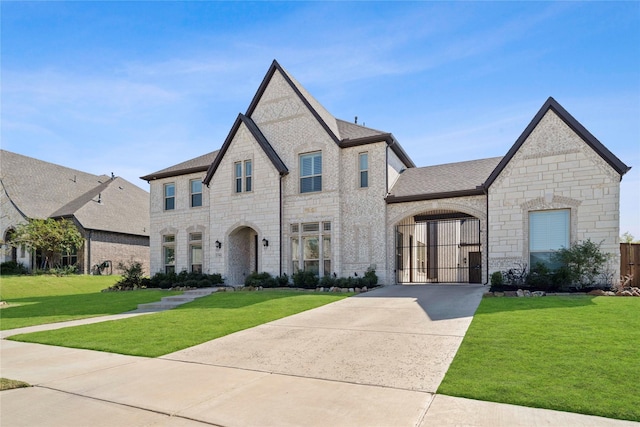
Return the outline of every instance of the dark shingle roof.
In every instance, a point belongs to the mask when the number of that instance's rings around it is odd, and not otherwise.
[[[112,179],[105,175],[98,176],[0,149],[0,178],[8,196],[16,207],[26,218],[75,217],[84,228],[139,235],[149,236],[149,193],[121,178]],[[100,194],[101,203],[96,203]]]
[[[169,177],[192,173],[199,172],[206,172],[209,167],[218,155],[219,150],[214,151],[197,157],[180,163],[141,177],[141,179],[148,181]]]
[[[391,203],[442,198],[467,195],[482,194],[483,190],[481,187],[499,163],[502,157],[491,158],[439,165],[406,169],[399,177],[387,197],[387,203]]]
[[[379,136],[388,135],[388,133],[349,122],[340,119],[336,119],[338,127],[339,133],[339,138],[343,140],[348,139],[356,139],[370,137],[375,136]]]

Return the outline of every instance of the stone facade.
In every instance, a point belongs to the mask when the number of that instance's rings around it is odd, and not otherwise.
[[[419,177],[430,176],[427,168],[413,170],[420,173],[402,174],[414,165],[391,135],[337,120],[277,64],[273,64],[245,115],[239,115],[220,151],[202,169],[171,167],[145,177],[151,183],[151,273],[164,271],[163,236],[175,236],[170,245],[175,248],[175,271],[190,270],[189,233],[202,233],[203,272],[223,274],[228,285],[243,285],[245,277],[253,271],[292,275],[299,268],[339,277],[362,275],[368,268],[374,268],[382,284],[437,281],[487,283],[492,272],[502,270],[528,259],[528,212],[551,209],[571,209],[571,241],[590,239],[603,242],[604,251],[617,253],[619,180],[628,168],[572,120],[551,98],[519,140],[505,157],[445,165],[455,185],[425,185]],[[322,191],[301,192],[301,156],[319,152],[322,159]],[[433,222],[441,248],[425,260],[427,220]],[[203,179],[203,204],[196,208],[189,206],[189,181]],[[164,185],[175,184],[175,209],[164,210]],[[360,186],[360,158],[366,154],[368,186]],[[430,276],[424,263],[447,264],[438,277]],[[422,237],[407,233],[399,243],[399,226],[408,226]],[[246,167],[251,164],[251,189],[247,192]],[[400,245],[408,255],[399,262],[398,251]],[[470,179],[458,179],[468,171]],[[449,218],[454,231],[447,231]],[[391,193],[402,185],[403,191]]]
[[[489,245],[491,249],[489,257],[489,272],[504,270],[513,267],[517,262],[529,264],[529,212],[565,209],[570,210],[570,243],[590,239],[596,243],[602,242],[601,249],[613,257],[612,268],[616,269],[613,277],[619,277],[619,189],[620,175],[553,111],[549,110],[489,188]]]

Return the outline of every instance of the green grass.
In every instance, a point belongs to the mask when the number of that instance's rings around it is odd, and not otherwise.
[[[8,390],[18,388],[30,387],[30,385],[24,382],[20,381],[3,378],[0,378],[0,391]]]
[[[200,298],[171,310],[148,315],[57,330],[12,336],[12,340],[88,349],[139,356],[156,357],[173,352],[274,320],[330,303],[346,297],[351,294],[339,294],[315,293],[296,291],[265,291],[255,292],[223,292]]]
[[[640,298],[584,297],[504,298],[489,298],[483,299],[457,354],[437,393],[468,398],[602,416],[612,418],[640,421],[640,370],[637,365],[640,352]]]
[[[5,330],[56,322],[120,313],[136,309],[138,304],[159,301],[162,297],[182,293],[154,290],[145,290],[126,292],[115,292],[101,293],[100,291],[114,284],[121,276],[90,276],[82,275],[59,277],[58,276],[4,276],[0,278],[0,299],[10,304],[0,309],[0,330]]]

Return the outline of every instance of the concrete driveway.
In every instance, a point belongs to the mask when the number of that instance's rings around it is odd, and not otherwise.
[[[207,425],[230,426],[330,426],[553,425],[618,426],[635,424],[601,418],[434,395],[466,332],[485,288],[474,285],[387,287],[154,359],[7,341],[2,341],[0,365],[2,377],[26,381],[37,387],[0,392],[1,426],[192,426]]]

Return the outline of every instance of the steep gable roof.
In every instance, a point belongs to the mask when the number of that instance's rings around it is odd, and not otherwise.
[[[251,117],[276,71],[280,73],[285,80],[322,127],[339,147],[343,148],[385,141],[406,166],[410,168],[416,166],[391,133],[386,133],[354,124],[350,127],[346,121],[337,119],[332,115],[296,80],[274,59],[271,65],[250,104],[245,115]]]
[[[140,178],[147,181],[182,175],[199,172],[206,172],[219,153],[219,149],[214,151],[180,163],[158,171],[141,177]]]
[[[476,195],[483,194],[482,184],[503,157],[490,158],[417,168],[406,169],[402,172],[386,198],[387,203],[395,203]]]
[[[203,183],[208,186],[215,173],[241,125],[244,124],[248,129],[258,144],[278,171],[280,175],[285,175],[289,173],[288,169],[252,119],[243,114],[239,114],[222,146],[214,160],[209,167]]]
[[[570,114],[553,98],[549,97],[511,148],[489,176],[486,182],[482,185],[488,189],[538,125],[547,112],[551,110],[585,142],[590,147],[608,163],[621,177],[632,168],[625,164],[610,151],[594,136]]]

